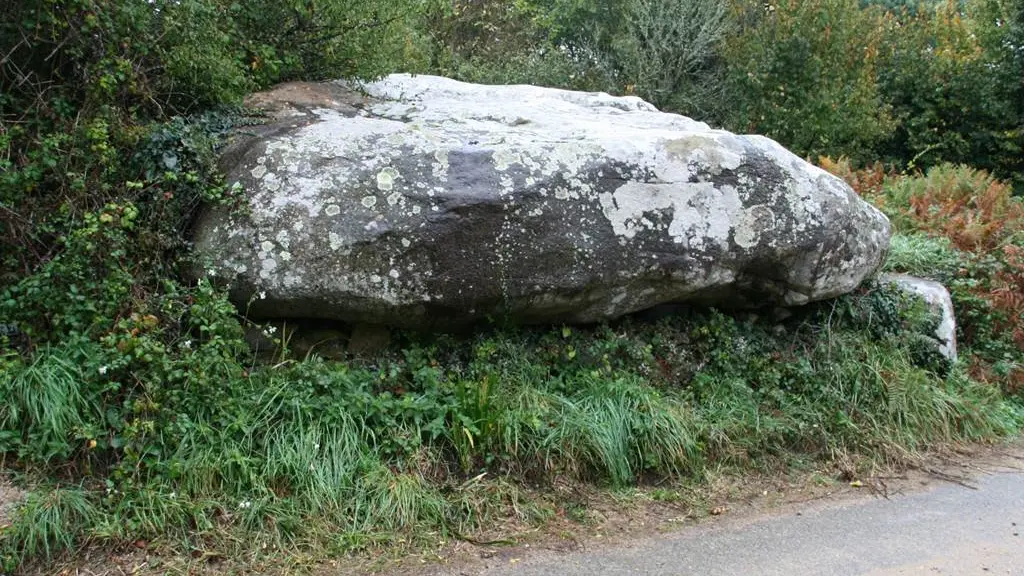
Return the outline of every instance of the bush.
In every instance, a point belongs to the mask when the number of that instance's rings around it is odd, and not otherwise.
[[[957,248],[965,251],[986,254],[999,250],[1024,232],[1024,202],[1013,196],[1012,187],[982,171],[963,166],[943,165],[929,170],[924,177],[897,179],[889,182],[880,206],[901,230],[917,230],[948,237]]]
[[[1014,195],[1010,186],[981,171],[963,166],[946,165],[935,167],[922,176],[886,175],[877,168],[855,171],[846,163],[826,160],[821,165],[842,177],[889,216],[898,232],[909,237],[894,236],[892,256],[887,264],[891,269],[920,272],[927,277],[932,267],[940,271],[952,294],[958,323],[958,339],[966,357],[972,357],[974,376],[1000,385],[1012,393],[1024,388],[1024,261],[1024,201]],[[960,268],[953,275],[954,255]]]
[[[665,110],[706,118],[723,107],[722,97],[727,94],[714,64],[715,51],[726,30],[726,2],[719,0],[633,0],[625,11],[622,29],[604,52],[604,59],[614,71],[619,84]]]
[[[879,88],[898,123],[891,137],[878,149],[885,158],[896,163],[927,168],[946,162],[971,165],[1007,177],[1023,170],[1024,136],[1021,132],[1022,120],[1013,95],[1014,81],[1005,76],[1011,67],[1005,54],[1006,34],[997,23],[1005,18],[994,2],[975,1],[963,3],[950,0],[911,14],[905,12],[888,15],[878,66]]]
[[[760,133],[776,139],[800,155],[814,157],[821,155],[847,156],[858,162],[873,160],[875,147],[889,137],[895,125],[876,80],[876,69],[882,41],[881,13],[874,10],[860,10],[857,0],[791,0],[769,4],[743,0],[734,2],[731,13],[734,29],[726,40],[723,52],[729,90],[735,100],[734,108],[727,114],[726,123],[733,130]]]
[[[551,2],[504,2],[489,0],[478,2],[441,0],[429,4],[424,14],[424,27],[430,31],[433,49],[429,68],[431,72],[467,81],[489,84],[529,84],[570,89],[614,91],[612,79],[598,53],[589,44],[570,40],[580,33],[576,26],[586,26],[586,21],[575,18],[586,5],[569,0],[555,0]]]
[[[714,61],[716,48],[725,28],[726,3],[720,0],[641,0],[592,3],[575,0],[541,0],[530,2],[441,2],[434,5],[427,26],[435,32],[436,53],[433,70],[466,80],[488,83],[527,83],[573,89],[596,90],[639,95],[665,110],[707,118],[722,107],[724,90]]]

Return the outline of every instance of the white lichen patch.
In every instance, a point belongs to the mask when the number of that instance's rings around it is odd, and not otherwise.
[[[631,182],[620,187],[613,193],[602,193],[599,198],[605,216],[611,224],[615,234],[626,239],[634,239],[640,230],[656,230],[656,225],[645,215],[654,212],[664,215],[671,211],[671,220],[666,232],[674,243],[702,250],[710,242],[726,248],[732,227],[742,213],[743,206],[737,190],[731,186],[716,187],[711,183],[652,184]]]
[[[261,261],[260,277],[263,279],[269,279],[277,268],[277,261],[271,258],[268,258]]]
[[[377,188],[382,191],[389,191],[393,190],[396,181],[400,176],[399,172],[394,168],[389,166],[381,170],[376,177]]]
[[[328,245],[332,251],[336,251],[341,248],[345,244],[341,236],[334,232],[329,232],[328,237]]]
[[[369,196],[364,196],[361,200],[361,204],[366,208],[370,209],[374,207],[377,203],[377,197],[372,195],[367,195]]]
[[[336,204],[330,204],[326,206],[325,211],[326,216],[333,217],[339,215],[341,211],[340,207]]]
[[[282,247],[286,249],[290,248],[290,237],[288,231],[283,229],[276,234],[275,238],[278,244]]]
[[[520,155],[505,148],[497,149],[493,154],[493,160],[496,171],[505,171],[514,164],[518,164],[522,162]]]
[[[770,232],[774,229],[776,216],[769,206],[757,205],[745,209],[736,224],[734,232],[734,243],[741,248],[749,249],[758,245],[765,233]]]
[[[433,156],[434,161],[431,166],[432,176],[440,182],[446,182],[448,178],[448,172],[450,167],[449,160],[449,150],[445,148],[439,148],[434,151]],[[417,187],[425,187],[426,183],[416,182]]]
[[[443,169],[447,170],[449,163],[449,151],[446,149],[437,149],[433,155],[435,160]]]

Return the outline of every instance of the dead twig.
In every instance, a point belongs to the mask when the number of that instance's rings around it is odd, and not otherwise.
[[[920,467],[919,470],[938,479],[965,487],[972,490],[978,490],[978,487],[969,483],[970,478],[952,475],[936,469],[928,467]]]

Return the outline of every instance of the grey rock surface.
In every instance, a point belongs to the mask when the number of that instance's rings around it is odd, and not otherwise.
[[[846,293],[879,268],[888,250],[890,226],[884,215],[857,197],[847,185],[761,136],[739,136],[678,115],[662,113],[640,99],[526,86],[483,86],[428,76],[393,75],[372,84],[287,84],[250,101],[269,110],[270,122],[238,137],[222,156],[229,182],[243,184],[250,204],[247,210],[211,209],[202,214],[195,228],[197,268],[230,285],[232,297],[254,317],[306,317],[424,328],[495,318],[529,323],[602,321],[667,302],[693,301],[724,306],[797,305]]]
[[[939,318],[939,323],[933,335],[939,344],[939,351],[947,358],[955,362],[958,357],[956,335],[956,324],[955,313],[952,298],[946,287],[941,283],[903,274],[883,274],[878,279],[880,283],[896,286],[908,294],[922,298]]]

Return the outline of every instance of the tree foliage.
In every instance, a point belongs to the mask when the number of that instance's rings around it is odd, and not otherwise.
[[[1013,57],[1008,52],[1004,10],[995,2],[972,2],[963,7],[951,0],[932,7],[924,7],[915,14],[888,14],[878,84],[898,123],[895,131],[879,150],[882,156],[898,164],[907,163],[925,168],[945,162],[974,165],[1005,177],[1024,169],[1020,108],[1013,83]]]
[[[788,0],[768,4],[746,0],[734,3],[732,16],[736,28],[724,46],[729,86],[735,97],[735,104],[726,120],[735,129],[762,133],[779,140],[804,155],[844,155],[863,160],[871,159],[873,149],[893,131],[894,121],[875,80],[882,34],[879,13],[861,9],[855,0]]]

